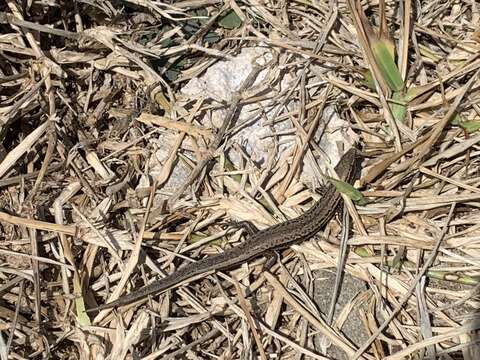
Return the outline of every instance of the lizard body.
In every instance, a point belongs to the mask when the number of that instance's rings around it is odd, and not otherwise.
[[[334,215],[341,200],[341,196],[337,191],[334,185],[329,184],[322,198],[303,214],[298,217],[272,226],[256,233],[239,245],[214,256],[210,256],[184,266],[167,276],[104,305],[88,310],[88,312],[124,305],[141,299],[150,295],[159,293],[171,288],[195,276],[212,271],[230,268],[260,256],[264,253],[274,249],[285,248],[292,244],[307,240],[324,228]],[[356,150],[352,148],[343,156],[335,169],[341,180],[351,183],[358,177],[360,171],[359,158]]]

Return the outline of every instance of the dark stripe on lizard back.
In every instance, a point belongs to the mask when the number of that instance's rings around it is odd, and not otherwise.
[[[239,245],[226,250],[218,255],[210,256],[182,267],[166,277],[134,291],[111,302],[89,310],[88,312],[119,306],[133,302],[152,294],[157,294],[197,275],[215,270],[222,270],[235,266],[262,255],[265,252],[273,249],[284,248],[292,244],[307,240],[325,227],[334,215],[341,200],[341,196],[333,185],[329,183],[322,198],[307,211],[299,217],[274,225],[258,232]],[[342,158],[335,169],[341,180],[351,183],[360,175],[360,159],[356,150],[351,148]]]

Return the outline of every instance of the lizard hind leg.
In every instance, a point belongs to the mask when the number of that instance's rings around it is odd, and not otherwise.
[[[270,270],[275,264],[279,258],[279,254],[274,250],[267,250],[267,251],[263,253],[263,254],[266,259],[265,263],[264,263],[262,268],[262,272],[266,271],[270,271]]]
[[[252,236],[259,232],[259,229],[251,222],[246,220],[244,221],[229,221],[224,223],[228,226],[229,226],[234,229],[242,229],[246,232],[248,236]]]

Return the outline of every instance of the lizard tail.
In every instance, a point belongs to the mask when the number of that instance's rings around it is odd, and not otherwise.
[[[146,298],[149,295],[157,294],[179,285],[183,282],[197,275],[206,273],[210,271],[223,269],[234,265],[232,261],[232,253],[236,253],[240,251],[234,247],[217,255],[207,257],[194,263],[191,263],[183,267],[161,279],[132,292],[115,300],[91,309],[85,310],[89,313],[123,305],[129,304],[138,300]],[[245,255],[243,254],[238,256],[236,260],[242,262]]]

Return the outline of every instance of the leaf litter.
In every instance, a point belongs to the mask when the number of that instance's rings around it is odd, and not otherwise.
[[[0,132],[0,281],[1,359],[44,357],[63,359],[259,357],[333,359],[478,358],[479,186],[480,59],[479,6],[474,2],[417,2],[291,1],[133,1],[17,2],[9,0],[0,6]],[[261,229],[301,214],[320,198],[315,188],[328,182],[332,165],[355,142],[364,156],[362,178],[343,196],[362,200],[347,206],[350,222],[338,216],[315,238],[279,252],[276,264],[264,273],[262,257],[232,270],[202,276],[175,289],[117,309],[91,315],[84,311],[145,285],[187,263],[238,244],[247,234],[234,223],[249,220]],[[363,292],[350,294],[339,275],[331,285],[334,319],[320,310],[314,299],[315,275],[320,268],[355,278],[364,284]],[[368,336],[360,341],[343,326],[354,312],[358,316],[355,325]],[[350,297],[346,303],[336,301],[342,291]],[[215,75],[210,83],[204,80],[209,71]],[[322,334],[321,347],[314,338]],[[201,85],[192,93],[192,83]]]

